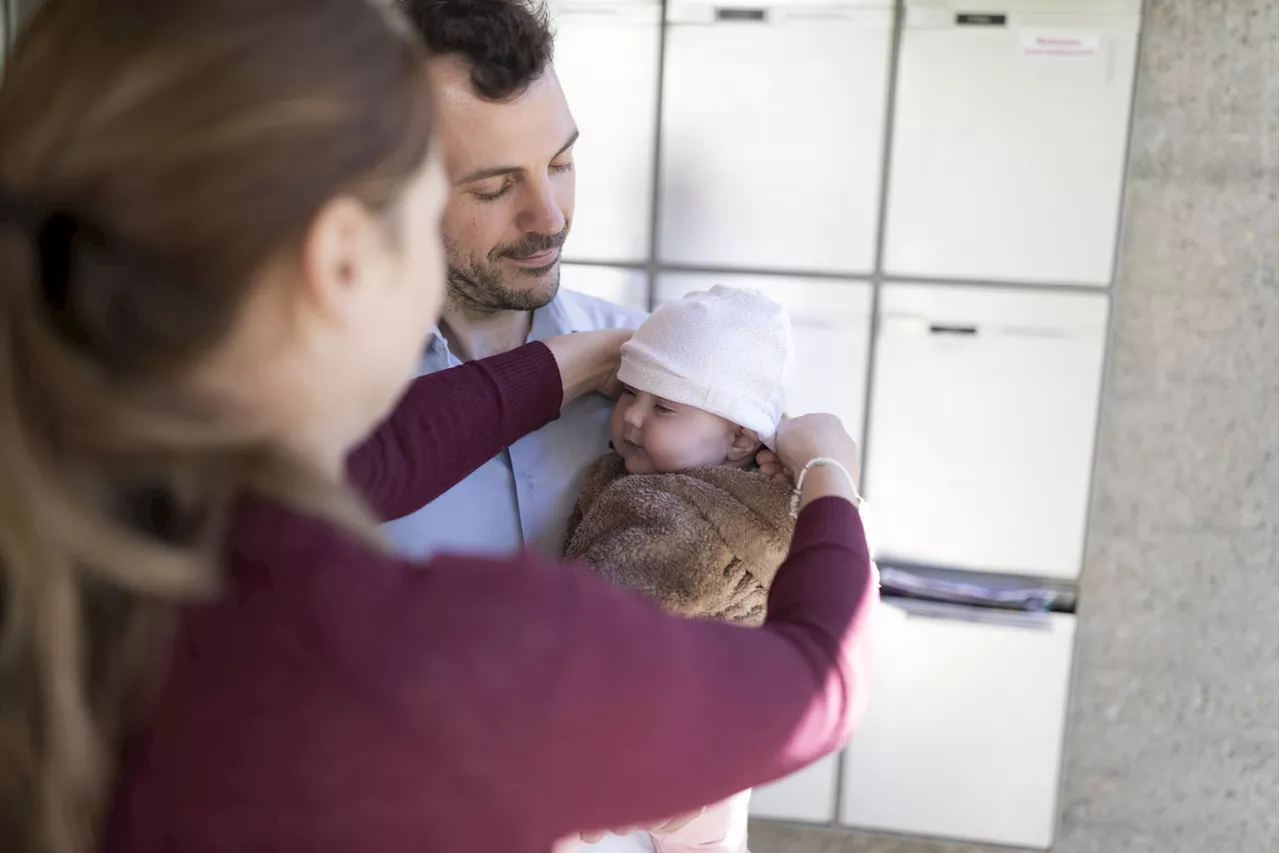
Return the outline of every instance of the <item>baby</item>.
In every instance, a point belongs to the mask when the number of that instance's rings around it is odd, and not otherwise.
[[[787,552],[794,525],[790,512],[790,488],[753,470],[756,453],[771,442],[783,414],[783,385],[791,357],[791,325],[780,306],[756,292],[717,286],[662,307],[644,322],[623,349],[619,378],[625,389],[613,411],[610,426],[613,451],[588,469],[577,508],[570,520],[565,554],[583,560],[616,584],[649,595],[669,611],[692,617],[719,619],[752,626],[763,623],[768,587]]]
[[[619,378],[626,388],[613,411],[610,426],[613,451],[590,467],[568,530],[566,555],[583,561],[617,585],[650,596],[667,611],[755,627],[764,621],[768,589],[787,552],[794,527],[790,504],[791,487],[756,470],[755,454],[771,444],[783,414],[784,385],[792,350],[790,322],[780,306],[756,292],[717,286],[662,307],[644,322],[623,349]],[[747,796],[745,792],[705,811],[699,818],[669,837],[653,835],[657,851],[709,850],[739,853],[746,850]]]

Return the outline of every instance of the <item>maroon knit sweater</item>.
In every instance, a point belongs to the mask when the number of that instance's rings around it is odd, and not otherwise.
[[[329,853],[542,853],[566,833],[666,817],[786,774],[841,746],[864,702],[868,676],[868,620],[877,597],[859,516],[845,500],[827,499],[812,503],[799,518],[790,557],[776,577],[765,627],[752,629],[667,616],[646,600],[619,591],[592,573],[527,555],[501,559],[445,556],[417,565],[374,551],[326,524],[263,500],[247,502],[227,543],[229,588],[218,600],[182,611],[167,674],[142,729],[127,743],[103,847],[108,853]],[[432,500],[511,442],[557,417],[562,397],[559,370],[545,345],[532,344],[510,353],[419,379],[389,419],[351,459],[351,476],[383,518],[398,517]]]

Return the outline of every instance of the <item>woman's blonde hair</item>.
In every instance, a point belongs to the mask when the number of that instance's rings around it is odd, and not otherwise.
[[[318,209],[336,194],[353,194],[375,210],[389,211],[425,158],[432,131],[432,105],[422,49],[386,8],[367,0],[46,0],[19,39],[0,86],[0,848],[11,853],[78,853],[91,849],[110,796],[115,754],[139,716],[164,660],[166,626],[178,602],[217,593],[219,550],[230,510],[247,488],[267,490],[356,526],[362,522],[355,503],[268,444],[232,429],[189,391],[193,370],[223,341],[263,266],[297,249]]]

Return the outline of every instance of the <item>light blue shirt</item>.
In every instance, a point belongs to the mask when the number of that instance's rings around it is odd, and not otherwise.
[[[401,554],[420,560],[442,551],[499,555],[510,554],[526,546],[547,556],[560,557],[568,520],[578,498],[585,469],[608,450],[608,424],[612,402],[594,393],[571,403],[558,420],[521,439],[436,500],[412,514],[384,525],[384,530]],[[528,341],[541,340],[561,334],[609,328],[635,328],[644,318],[644,313],[582,294],[562,289],[550,304],[534,312]],[[461,364],[437,328],[418,369],[421,376]]]

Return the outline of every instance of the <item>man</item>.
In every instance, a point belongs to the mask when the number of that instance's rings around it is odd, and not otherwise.
[[[442,321],[424,357],[420,372],[427,373],[513,349],[526,342],[569,332],[612,327],[636,327],[643,314],[560,288],[560,250],[571,228],[574,200],[573,148],[579,133],[551,64],[553,41],[546,14],[515,0],[409,0],[401,4],[433,53],[431,72],[438,86],[440,131],[451,190],[442,223],[448,266],[449,295]],[[442,549],[505,554],[526,546],[557,557],[586,466],[606,451],[610,401],[595,396],[572,403],[559,420],[520,441],[435,502],[385,527],[397,548],[420,558]]]
[[[451,190],[442,221],[448,268],[449,295],[443,315],[419,371],[433,372],[559,334],[603,328],[637,327],[644,314],[560,288],[560,250],[570,232],[574,200],[573,148],[579,133],[552,65],[553,38],[546,12],[521,0],[402,0],[401,5],[432,53],[430,72],[437,86],[440,133]],[[407,555],[422,557],[439,550],[508,553],[524,546],[558,557],[586,467],[607,450],[610,401],[597,397],[580,399],[565,409],[560,419],[521,440],[427,507],[384,526],[396,546]],[[663,850],[728,850],[731,846],[708,844],[698,819],[714,816],[714,809],[675,818],[652,829],[662,837]],[[649,832],[623,832],[579,849],[581,853],[647,853],[655,848]]]

